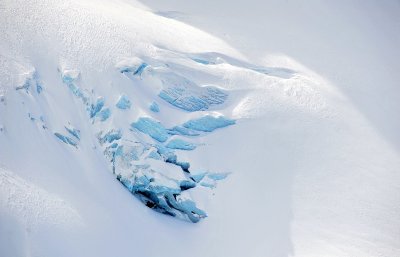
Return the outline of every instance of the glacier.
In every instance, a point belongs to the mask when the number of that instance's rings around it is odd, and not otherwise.
[[[256,257],[315,256],[399,256],[397,206],[399,191],[399,125],[396,116],[399,111],[399,46],[398,26],[400,5],[393,0],[384,3],[348,1],[344,3],[313,1],[301,4],[290,1],[193,1],[13,0],[0,3],[0,256],[25,256],[96,257],[133,255],[153,257],[162,256],[252,256]],[[165,141],[154,139],[149,132],[155,127],[138,129],[130,125],[141,118],[148,118],[160,124]],[[116,105],[123,94],[131,102],[130,108],[121,109]],[[229,121],[215,121],[219,116]],[[193,150],[182,150],[189,144]]]

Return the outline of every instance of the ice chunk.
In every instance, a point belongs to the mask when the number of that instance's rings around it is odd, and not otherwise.
[[[117,148],[118,147],[118,143],[114,143],[108,147],[112,148]]]
[[[198,131],[208,132],[212,132],[216,129],[224,127],[235,124],[235,120],[228,119],[222,116],[215,117],[210,115],[206,115],[206,116],[199,118],[200,119],[191,120],[183,124],[184,127],[190,129]]]
[[[66,69],[62,71],[62,79],[64,83],[68,84],[72,83],[78,79],[80,75],[80,72],[77,70],[70,69]]]
[[[196,147],[196,145],[192,143],[190,143],[180,139],[172,139],[172,140],[168,142],[166,146],[167,148],[183,150],[194,150]]]
[[[160,79],[163,85],[163,88],[159,94],[159,97],[174,106],[187,111],[191,112],[210,109],[208,108],[213,105],[222,104],[226,100],[228,95],[223,91],[214,86],[210,86],[200,87],[195,83],[191,81],[186,78],[172,72],[159,72]]]
[[[15,89],[18,91],[19,90],[25,89],[27,93],[29,89],[31,84],[31,78],[27,78],[24,83],[23,85],[19,86],[18,85]]]
[[[199,98],[205,101],[206,101],[209,106],[214,105],[216,105],[224,103],[227,98],[228,94],[216,87],[211,86],[207,86],[202,88],[203,90],[202,94]]]
[[[55,136],[63,142],[70,145],[77,147],[77,144],[72,138],[68,137],[56,132],[57,133],[54,133]]]
[[[158,113],[160,110],[159,105],[155,102],[153,102],[150,106],[150,110],[153,112]]]
[[[98,137],[101,144],[103,144],[107,142],[110,143],[114,142],[113,141],[121,139],[122,135],[122,131],[120,129],[116,130],[117,129],[112,129],[103,136],[102,135],[101,137],[102,131]]]
[[[171,149],[169,149],[164,146],[160,144],[156,144],[155,146],[157,149],[157,153],[161,156],[163,157],[164,161],[171,163],[176,163],[177,159],[177,157],[173,150]]]
[[[154,150],[152,151],[148,154],[147,158],[151,158],[157,160],[161,160],[162,157],[161,156],[157,151]]]
[[[145,68],[149,66],[139,58],[135,57],[131,58],[127,58],[117,63],[116,68],[122,73],[130,72],[131,73],[134,75],[141,75],[145,69]]]
[[[36,85],[36,90],[39,95],[43,90],[43,88],[41,84],[37,82]]]
[[[20,78],[25,80],[24,81],[22,85],[15,87],[16,90],[25,90],[27,94],[28,92],[29,94],[29,89],[33,87],[34,86],[36,86],[36,89],[35,87],[37,93],[40,94],[43,89],[43,88],[40,81],[39,82],[39,77],[38,73],[35,69],[31,69],[33,70],[30,70],[25,73],[21,74],[24,77]]]
[[[108,119],[111,115],[111,110],[108,108],[104,108],[106,109],[102,109],[99,113],[98,112],[96,116],[100,118],[101,121],[104,121]]]
[[[209,173],[208,172],[207,177],[215,181],[218,180],[222,180],[226,178],[229,174],[230,173]]]
[[[183,171],[186,172],[191,173],[189,172],[190,164],[189,162],[182,162],[178,161],[174,163],[175,165],[180,166]]]
[[[143,63],[133,72],[133,75],[141,75],[144,70],[148,65],[149,64]]]
[[[78,140],[80,140],[80,130],[79,130],[75,128],[70,125],[66,126],[65,127],[65,128],[69,134],[70,134]]]
[[[124,155],[125,160],[129,162],[130,162],[133,160],[139,160],[140,157],[143,153],[146,148],[140,143],[136,143],[136,144],[125,147],[128,149]],[[144,164],[146,165],[147,168],[148,166],[148,164]],[[144,168],[143,166],[139,168]],[[137,167],[139,167],[138,165]]]
[[[180,182],[180,187],[182,191],[185,190],[186,190],[196,187],[196,183],[192,181],[188,180],[184,180]]]
[[[146,175],[138,173],[140,174],[125,177],[120,175],[116,177],[126,188],[148,207],[158,212],[176,217],[186,218],[193,222],[197,222],[202,218],[207,216],[205,212],[197,208],[194,202],[186,199],[184,201],[180,196],[182,187],[187,190],[195,186],[189,181],[182,181],[179,185],[175,183],[175,185],[171,184],[167,185],[151,176]]]
[[[185,172],[186,172],[190,173],[189,169],[190,167],[190,163],[186,162],[182,162],[178,161],[176,155],[174,155],[169,158],[165,159],[165,162],[173,164],[177,166],[181,167],[181,169]]]
[[[192,136],[196,136],[200,135],[197,131],[191,130],[187,128],[180,126],[176,126],[171,129],[168,129],[168,133],[172,135],[177,135]]]
[[[127,96],[125,95],[121,95],[119,98],[118,103],[117,101],[116,107],[118,107],[120,109],[129,109],[131,106],[131,102]]]
[[[216,187],[216,183],[215,182],[211,183],[207,182],[201,182],[200,185],[204,187],[207,187],[213,189]]]
[[[79,88],[76,84],[72,83],[68,83],[67,85],[71,92],[77,97],[82,99],[84,103],[87,103],[89,98],[87,94]]]
[[[104,97],[99,97],[95,100],[97,101],[93,104],[93,102],[90,107],[90,118],[94,118],[92,117],[96,116],[96,114],[100,112],[100,111],[103,107],[105,103],[105,101]]]
[[[203,172],[203,173],[194,174],[190,176],[192,180],[198,183],[207,175],[207,172]]]
[[[196,58],[192,58],[192,60],[198,63],[206,65],[213,64],[215,64],[207,60]]]
[[[131,127],[136,129],[150,136],[154,139],[160,142],[165,142],[169,137],[170,136],[167,131],[162,125],[161,123],[157,121],[147,117],[141,117],[135,122],[131,124]]]
[[[156,144],[155,146],[157,149],[158,154],[162,156],[165,162],[173,164],[178,166],[181,167],[182,170],[189,173],[190,163],[186,162],[179,162],[177,158],[177,156],[173,150],[164,146],[160,144]]]
[[[187,216],[193,223],[197,223],[202,218],[203,218],[207,217],[206,213],[203,211],[197,208],[194,202],[190,200],[186,200],[176,199],[171,195],[166,195],[166,199],[169,205],[178,210],[186,214]]]

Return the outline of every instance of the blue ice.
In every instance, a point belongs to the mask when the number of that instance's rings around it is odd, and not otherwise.
[[[36,90],[39,95],[43,90],[43,88],[40,83],[37,82],[36,85]]]
[[[180,181],[180,186],[181,190],[186,190],[196,187],[196,183],[192,181],[188,180],[182,180],[184,181]]]
[[[157,160],[161,160],[161,155],[157,153],[158,152],[154,150],[152,151],[148,154],[147,158],[151,158]]]
[[[208,172],[207,177],[215,181],[218,180],[222,180],[226,178],[229,174],[230,173],[209,173]]]
[[[96,117],[97,116],[99,117],[101,121],[104,121],[108,119],[111,115],[111,110],[108,108],[106,108],[102,110],[98,113],[97,113]]]
[[[135,58],[133,62],[125,63],[123,65],[119,67],[120,72],[123,73],[132,72],[133,75],[141,75],[145,69],[148,65],[147,63],[142,62],[139,58]]]
[[[67,144],[69,144],[76,147],[77,146],[76,142],[72,139],[68,137],[56,132],[57,133],[54,133],[55,136],[63,142]]]
[[[235,120],[228,119],[222,116],[216,117],[210,115],[206,115],[198,119],[191,120],[183,124],[184,128],[192,129],[197,131],[210,132],[214,131],[216,129],[221,128],[235,124]]]
[[[154,139],[160,142],[165,142],[169,137],[170,136],[167,131],[160,122],[157,121],[150,118],[145,117],[141,117],[135,122],[131,124],[131,128],[132,127],[150,136]]]
[[[148,65],[146,63],[142,63],[133,73],[133,75],[141,75],[144,70]]]
[[[69,134],[70,134],[78,140],[80,140],[80,130],[77,129],[71,126],[65,126],[65,128]]]
[[[72,71],[66,70],[68,71],[64,71],[62,75],[62,79],[63,83],[68,84],[73,83],[79,76],[79,72],[77,71]]]
[[[106,143],[104,142],[112,143],[113,141],[121,139],[122,135],[122,131],[120,129],[116,130],[117,129],[112,129],[103,136],[99,136],[99,140],[101,144]]]
[[[180,139],[173,139],[167,143],[166,147],[171,149],[188,150],[194,150],[196,147],[196,145],[192,143],[190,143]]]
[[[168,129],[168,133],[172,135],[176,135],[191,136],[196,136],[200,135],[197,131],[191,130],[187,128],[180,126],[176,126],[171,129]]]
[[[195,182],[199,183],[207,174],[207,172],[202,172],[204,173],[200,173],[191,175],[191,177]]]
[[[200,96],[201,99],[207,102],[208,105],[216,105],[224,103],[228,96],[229,95],[216,87],[208,86],[203,88],[205,92]]]
[[[191,112],[203,110],[207,110],[212,105],[222,104],[227,98],[227,94],[220,90],[216,88],[210,88],[210,87],[203,89],[201,93],[192,92],[182,87],[175,86],[164,89],[159,93],[159,97],[178,108]]]
[[[177,156],[173,150],[164,146],[160,144],[156,144],[155,146],[157,149],[158,154],[160,154],[163,158],[165,162],[173,164],[181,167],[183,171],[188,172],[189,172],[190,164],[191,163],[186,162],[182,162],[178,161]]]
[[[182,170],[186,172],[189,172],[190,164],[189,162],[184,162],[176,161],[174,164],[181,167]]]
[[[196,58],[192,58],[192,60],[198,63],[200,63],[206,65],[210,64],[214,64],[215,63],[210,63],[209,61],[202,59]]]
[[[93,118],[99,111],[103,108],[105,101],[104,97],[99,97],[95,100],[97,101],[93,104],[91,104],[90,109],[90,118]]]
[[[191,112],[209,109],[210,106],[218,104],[222,104],[226,99],[228,95],[226,93],[214,86],[200,87],[195,83],[191,81],[186,78],[172,72],[168,72],[164,73],[159,74],[161,80],[163,84],[163,89],[159,92],[159,97],[174,106],[183,110]]]
[[[108,147],[112,148],[117,148],[118,147],[118,143],[114,143]]]
[[[175,163],[176,163],[177,159],[177,157],[175,153],[172,149],[167,148],[164,146],[160,144],[156,144],[155,146],[157,149],[158,154],[160,154],[166,162]]]
[[[19,86],[14,89],[19,90],[25,89],[26,91],[27,92],[28,92],[30,85],[31,81],[30,83],[31,79],[30,78],[26,79],[26,80],[22,86]]]
[[[79,98],[80,98],[86,103],[88,101],[88,97],[78,86],[73,83],[70,83],[66,85],[68,86],[68,87],[73,94]]]
[[[206,182],[201,182],[200,185],[204,187],[207,187],[212,189],[215,188],[215,184],[210,183]]]
[[[194,202],[190,200],[179,201],[179,209],[184,212],[193,223],[197,223],[202,218],[208,217],[207,216],[207,214],[203,211],[201,209],[197,208]]]
[[[129,109],[131,106],[131,102],[127,96],[125,95],[121,95],[119,98],[118,103],[117,101],[116,107],[118,107],[120,109]]]
[[[158,113],[160,110],[159,105],[155,102],[153,102],[150,106],[150,110],[153,112]]]

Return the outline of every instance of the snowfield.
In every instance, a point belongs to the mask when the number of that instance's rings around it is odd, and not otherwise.
[[[225,1],[93,0],[78,1],[42,0],[0,0],[0,256],[149,256],[252,256],[257,257],[316,256],[400,256],[400,96],[400,50],[400,4],[395,1],[340,1],[336,2],[310,1],[306,3],[255,0],[230,2]]]

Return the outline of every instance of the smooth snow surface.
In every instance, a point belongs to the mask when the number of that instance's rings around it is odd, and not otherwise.
[[[129,0],[0,0],[0,256],[66,256],[98,257],[115,256],[229,256],[282,257],[400,256],[400,72],[400,4],[396,1],[313,1],[301,2],[262,0],[237,1]]]

